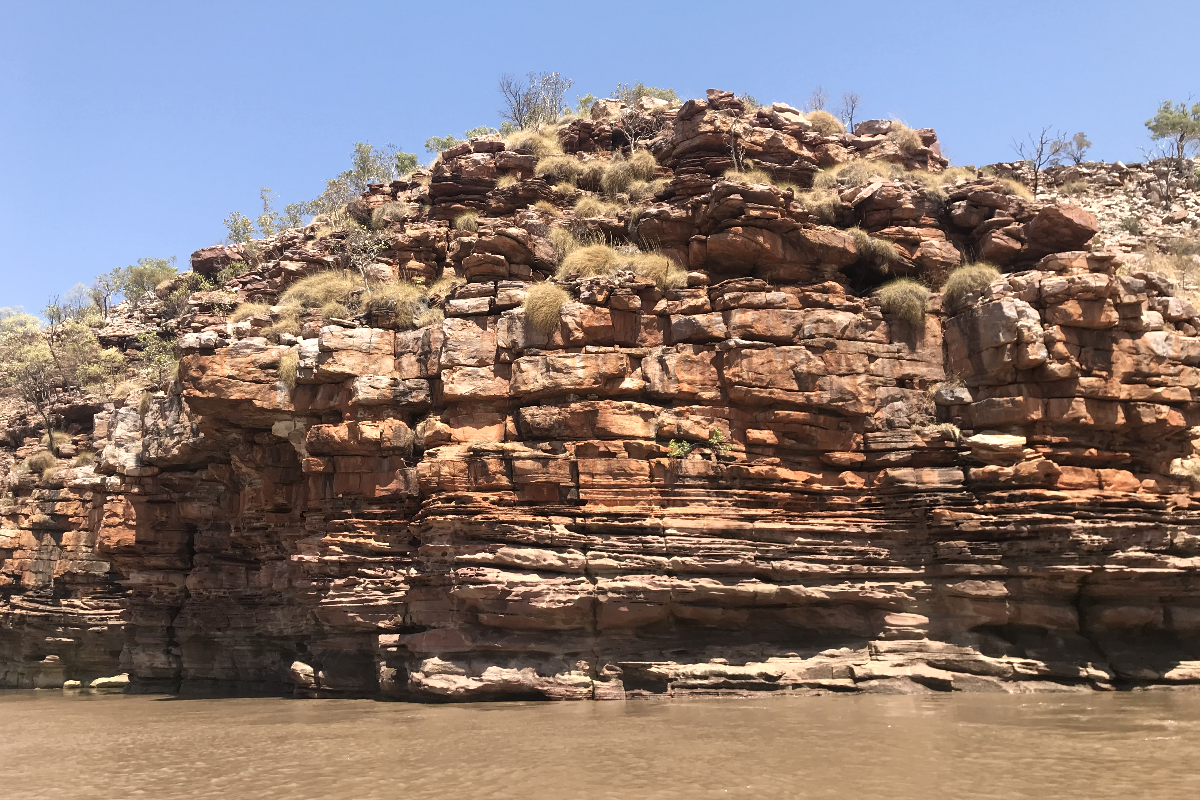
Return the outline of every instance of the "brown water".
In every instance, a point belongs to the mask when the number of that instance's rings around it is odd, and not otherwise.
[[[700,800],[704,798],[1109,798],[1200,798],[1200,692],[1036,696],[840,697],[710,701],[426,706],[365,701],[254,699],[179,700],[118,696],[72,697],[50,692],[0,692],[0,796],[6,800],[103,798],[347,800],[449,798]]]

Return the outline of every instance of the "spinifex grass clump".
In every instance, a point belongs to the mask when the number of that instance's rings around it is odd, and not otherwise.
[[[687,273],[668,257],[656,252],[621,252],[605,244],[579,245],[567,252],[561,263],[557,274],[560,279],[568,280],[586,277],[610,275],[620,270],[628,270],[639,276],[649,278],[662,290],[681,288],[687,284]]]
[[[536,330],[547,335],[552,335],[559,328],[561,321],[561,308],[570,301],[570,296],[564,289],[551,283],[542,282],[533,284],[528,288],[523,305],[526,322]]]
[[[899,251],[893,243],[884,239],[872,236],[861,228],[855,227],[848,230],[853,238],[860,257],[864,259],[885,273],[889,272],[892,265],[902,261]]]
[[[969,295],[983,290],[1000,277],[1000,272],[996,267],[985,263],[971,263],[958,268],[949,275],[941,289],[944,305],[948,310],[956,308],[963,298]]]
[[[924,321],[929,292],[926,287],[914,280],[907,278],[901,278],[884,285],[878,290],[881,311],[916,326],[920,326]]]

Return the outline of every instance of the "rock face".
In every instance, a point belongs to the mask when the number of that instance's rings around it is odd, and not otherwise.
[[[363,195],[362,210],[393,202],[431,205],[428,216],[399,223],[380,263],[397,275],[466,279],[440,302],[445,320],[412,330],[307,320],[301,337],[269,342],[254,321],[231,323],[198,312],[182,330],[180,381],[146,408],[108,406],[94,416],[99,462],[48,487],[30,476],[10,480],[16,500],[0,534],[0,684],[27,685],[126,673],[134,690],[216,688],[446,700],[505,698],[612,699],[647,694],[844,691],[1027,690],[1200,681],[1200,511],[1195,507],[1193,427],[1200,423],[1200,318],[1164,278],[1123,271],[1113,255],[1082,250],[1097,227],[1086,211],[1002,195],[991,178],[949,186],[940,201],[903,180],[842,187],[838,227],[819,223],[789,189],[720,179],[734,129],[783,171],[812,173],[824,161],[888,155],[887,124],[859,126],[860,136],[819,137],[787,106],[747,114],[732,94],[713,92],[667,119],[651,144],[669,187],[651,204],[614,220],[578,220],[525,207],[546,196],[527,157],[482,139],[443,155],[428,187],[399,181]],[[548,229],[569,222],[656,246],[690,271],[687,288],[665,290],[630,272],[562,282],[572,296],[552,334],[528,326],[520,304],[527,286],[554,271]],[[990,247],[1009,271],[949,309],[933,294],[920,327],[882,313],[851,224],[896,244],[899,273],[935,277],[961,262],[960,250]],[[338,260],[312,227],[265,243],[266,262],[226,287],[244,299],[271,300],[295,278]],[[584,162],[622,144],[603,108],[559,133]],[[900,156],[940,170],[933,132],[919,132],[924,151]],[[456,232],[444,222],[463,209],[483,210],[477,232]],[[222,247],[196,255],[206,270],[232,258]],[[295,385],[281,377],[281,361],[296,357]],[[526,179],[495,189],[501,173]]]

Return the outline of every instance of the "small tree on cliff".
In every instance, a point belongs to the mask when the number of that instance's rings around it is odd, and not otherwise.
[[[500,111],[501,119],[511,124],[517,129],[529,129],[539,124],[555,121],[564,110],[564,95],[573,82],[556,72],[530,72],[524,82],[507,73],[500,78],[498,87],[506,107]]]
[[[1033,171],[1033,182],[1032,189],[1035,195],[1039,189],[1041,174],[1046,167],[1059,162],[1064,144],[1062,134],[1050,135],[1051,126],[1044,126],[1036,139],[1030,134],[1025,142],[1013,140],[1013,148],[1020,159],[1029,163]]]
[[[1077,132],[1071,139],[1061,142],[1061,152],[1076,165],[1082,164],[1085,159],[1087,151],[1092,145],[1084,132]]]
[[[124,366],[124,359],[116,349],[102,349],[90,328],[80,321],[69,319],[59,324],[43,328],[37,319],[27,314],[13,314],[0,319],[0,392],[26,401],[33,405],[42,418],[47,434],[52,430],[51,406],[62,391],[100,383],[111,377]],[[56,452],[54,437],[49,436],[50,448]]]
[[[1200,103],[1193,104],[1189,110],[1186,103],[1173,104],[1169,99],[1162,103],[1153,118],[1144,122],[1153,140],[1167,140],[1174,146],[1176,159],[1181,163],[1200,140]]]

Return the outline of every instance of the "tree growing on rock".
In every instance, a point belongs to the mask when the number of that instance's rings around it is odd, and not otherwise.
[[[852,92],[847,92],[842,95],[842,103],[839,112],[839,117],[847,131],[853,131],[855,115],[861,103],[861,97],[858,93]]]
[[[1051,126],[1044,126],[1036,139],[1030,133],[1025,142],[1013,140],[1013,149],[1022,161],[1028,162],[1033,172],[1032,185],[1032,191],[1036,194],[1039,188],[1041,175],[1045,168],[1059,162],[1061,158],[1064,142],[1062,134],[1050,135]]]
[[[123,293],[128,282],[132,267],[117,267],[96,277],[90,289],[91,296],[96,305],[100,308],[102,316],[107,319],[110,309],[112,299],[117,295]]]
[[[564,110],[564,95],[572,84],[572,80],[562,77],[558,72],[530,72],[524,82],[507,73],[500,78],[499,87],[505,106],[500,113],[502,119],[518,129],[529,129],[539,124],[555,121]]]
[[[144,258],[138,259],[137,264],[129,267],[129,273],[124,289],[125,297],[135,305],[139,304],[146,295],[152,294],[156,286],[168,279],[176,275],[178,271],[175,265],[175,256],[168,259],[152,258]]]
[[[1189,110],[1186,103],[1173,104],[1169,99],[1161,104],[1154,117],[1145,122],[1152,140],[1165,140],[1171,143],[1175,151],[1175,156],[1181,164],[1188,154],[1200,141],[1200,103],[1194,103]]]
[[[829,100],[829,96],[827,91],[822,86],[818,85],[810,94],[805,106],[805,111],[820,111],[824,110]]]
[[[1063,155],[1068,158],[1076,165],[1082,164],[1086,157],[1087,150],[1092,146],[1084,132],[1078,132],[1068,140],[1062,140],[1060,149]]]
[[[115,349],[103,349],[89,327],[79,320],[68,319],[58,324],[43,327],[35,317],[27,314],[11,314],[0,319],[0,393],[19,398],[33,405],[42,418],[47,434],[53,430],[51,408],[61,392],[102,383],[116,374],[124,365],[123,355]],[[51,450],[57,455],[54,437],[49,436]]]

